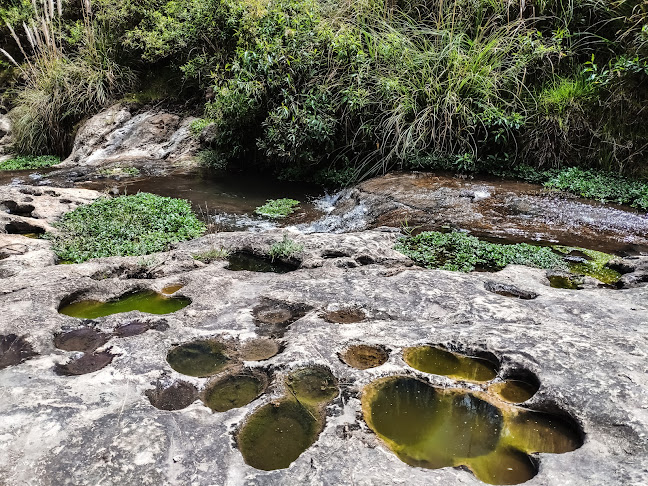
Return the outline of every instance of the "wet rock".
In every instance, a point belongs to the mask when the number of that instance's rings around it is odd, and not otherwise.
[[[85,327],[74,330],[57,334],[54,337],[54,345],[59,349],[67,351],[77,351],[86,353],[90,353],[94,351],[105,344],[110,340],[111,336],[89,327]]]
[[[538,297],[537,293],[521,289],[513,285],[496,282],[492,281],[489,281],[484,283],[484,288],[490,292],[509,297],[516,297],[521,299],[528,300],[534,299]]]
[[[136,105],[117,104],[94,116],[84,123],[77,133],[72,153],[59,167],[94,166],[145,160],[164,161],[165,165],[192,159],[199,147],[198,140],[190,133],[189,126],[195,118],[189,117],[184,118],[176,114],[160,110],[139,111]]]
[[[25,337],[21,337],[14,334],[10,334],[8,335],[0,335],[0,369],[19,364],[37,354],[33,349],[31,344],[27,341]]]
[[[609,253],[631,249],[648,249],[648,217],[629,208],[625,211],[595,202],[557,196],[538,185],[512,181],[468,180],[422,173],[393,173],[368,180],[349,190],[341,196],[330,214],[330,218],[343,217],[362,207],[361,217],[348,222],[347,232],[386,225],[399,228],[405,224],[423,230],[440,230],[447,226],[469,230],[477,236],[495,237],[514,242],[535,240],[572,246],[592,248]]]
[[[153,406],[161,410],[172,411],[184,409],[193,403],[198,397],[198,392],[195,386],[182,380],[173,381],[165,380],[157,380],[155,389],[146,390],[145,394]]]
[[[63,364],[59,363],[55,365],[54,371],[60,375],[66,375],[70,376],[81,375],[95,372],[105,367],[112,362],[115,356],[108,351],[102,351],[104,352],[84,353],[81,357],[74,358]]]

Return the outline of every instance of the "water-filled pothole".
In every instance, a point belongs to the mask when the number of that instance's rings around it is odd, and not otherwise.
[[[137,310],[141,312],[153,314],[166,314],[175,312],[189,305],[192,301],[185,297],[168,297],[150,290],[146,290],[126,294],[114,300],[104,302],[95,300],[86,300],[63,304],[59,309],[59,313],[73,317],[91,319],[107,316],[112,314],[128,312]]]
[[[32,346],[25,338],[14,334],[10,334],[8,335],[0,335],[0,369],[19,364],[28,359],[37,355]]]
[[[166,295],[170,295],[176,292],[184,287],[184,285],[179,283],[177,284],[173,284],[165,286],[161,291],[161,293]]]
[[[101,352],[85,353],[81,357],[73,359],[64,364],[56,364],[55,368],[55,372],[60,375],[66,375],[73,376],[86,374],[95,372],[110,364],[115,356],[108,351]]]
[[[37,225],[31,224],[30,222],[19,220],[13,220],[5,225],[5,232],[9,234],[30,235],[40,235],[45,233],[45,229]]]
[[[357,369],[363,370],[379,366],[385,363],[389,356],[387,351],[382,346],[362,345],[355,345],[348,348],[338,356],[345,363],[350,366]]]
[[[212,375],[220,371],[230,362],[230,358],[227,352],[227,347],[224,343],[211,339],[209,340],[198,340],[180,345],[170,350],[167,355],[167,361],[174,370],[185,375],[199,377],[204,377]]]
[[[85,327],[54,335],[54,346],[59,349],[67,351],[78,351],[86,353],[94,351],[105,344],[111,339],[111,335],[102,332],[92,327]]]
[[[554,274],[547,277],[549,281],[552,288],[566,289],[573,290],[582,290],[583,278],[578,276],[572,275]]]
[[[203,395],[203,402],[211,409],[218,412],[224,412],[231,409],[241,407],[250,403],[262,394],[266,389],[268,380],[264,374],[257,372],[247,371],[243,371],[235,374],[230,374],[223,377],[208,385]]]
[[[324,407],[339,394],[336,378],[325,368],[303,368],[292,373],[285,379],[288,392],[284,398],[277,402],[270,403],[256,410],[247,420],[238,434],[238,446],[247,464],[260,470],[272,470],[286,468],[315,442],[325,423]]]
[[[362,309],[358,308],[345,308],[333,311],[329,311],[323,314],[323,319],[331,323],[356,323],[364,321],[366,317],[365,313]]]
[[[498,368],[498,364],[491,360],[479,357],[471,356],[466,356],[448,351],[439,347],[431,346],[418,346],[403,349],[403,355],[404,361],[410,366],[420,371],[428,373],[446,376],[451,378],[479,382],[484,382],[493,379],[497,374]]]
[[[261,303],[254,308],[252,312],[257,326],[258,333],[263,336],[279,337],[283,337],[288,326],[305,315],[312,307],[299,303],[291,303],[269,299],[263,299]]]
[[[518,484],[526,481],[537,475],[538,467],[528,455],[536,452],[559,453],[575,450],[582,445],[581,433],[576,425],[560,418],[513,407],[502,409],[470,393],[463,391],[438,389],[418,379],[402,376],[394,376],[376,380],[365,388],[362,397],[362,407],[364,418],[369,426],[403,462],[414,466],[434,469],[446,467],[466,466],[478,479],[491,484]]]
[[[287,273],[295,270],[299,267],[277,260],[273,260],[268,257],[265,257],[245,252],[236,252],[227,257],[229,264],[225,268],[232,271],[247,271],[260,272]]]
[[[197,399],[198,393],[195,386],[183,381],[180,380],[169,383],[163,383],[158,381],[155,389],[146,390],[145,394],[148,398],[151,404],[158,409],[170,411],[179,410],[187,407]]]
[[[117,327],[114,331],[114,335],[121,338],[130,337],[142,334],[151,329],[151,325],[149,323],[141,321],[134,321]]]
[[[494,383],[489,386],[489,391],[497,395],[504,400],[511,403],[522,403],[528,400],[538,391],[539,387],[538,383],[531,383],[525,380],[513,379],[504,380],[506,381]]]
[[[240,349],[240,356],[243,361],[263,361],[271,358],[278,354],[281,351],[281,347],[277,341],[267,338],[249,339],[243,343]]]

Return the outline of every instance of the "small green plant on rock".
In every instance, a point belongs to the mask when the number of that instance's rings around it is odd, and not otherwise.
[[[285,217],[295,212],[300,203],[298,200],[286,198],[272,200],[274,199],[269,200],[263,205],[255,209],[255,213],[263,216],[277,219]]]
[[[99,174],[106,176],[136,176],[140,175],[140,170],[135,167],[113,167],[111,168],[106,168],[99,171]]]
[[[286,235],[284,235],[282,240],[273,244],[270,248],[268,254],[273,262],[277,258],[288,259],[303,251],[304,245],[297,243]]]
[[[415,236],[400,238],[394,248],[424,267],[455,271],[469,272],[477,268],[496,270],[503,268],[510,264],[516,264],[548,269],[567,269],[567,265],[561,256],[553,252],[551,248],[531,245],[525,243],[515,244],[501,244],[487,242],[461,232],[444,233],[431,231],[421,233]]]
[[[31,170],[43,168],[47,168],[60,163],[60,159],[55,156],[47,155],[49,156],[17,156],[4,162],[0,162],[0,170],[8,171],[9,170]]]
[[[192,255],[194,259],[207,264],[214,261],[226,259],[230,254],[229,250],[222,247],[218,248],[213,247],[213,248]]]
[[[45,234],[53,243],[53,248],[59,259],[79,263],[91,258],[115,256],[138,256],[168,250],[171,244],[177,242],[198,237],[205,231],[205,226],[192,211],[188,201],[145,193],[134,195],[100,199],[90,204],[78,208],[65,214],[59,222],[54,224],[57,232]]]

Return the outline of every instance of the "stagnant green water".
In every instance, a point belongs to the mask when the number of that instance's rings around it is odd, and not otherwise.
[[[417,346],[403,349],[403,358],[408,365],[418,370],[429,373],[446,376],[457,379],[481,382],[487,381],[493,379],[497,373],[497,366],[489,361],[485,359],[460,355],[434,346]]]
[[[494,383],[489,387],[489,391],[496,394],[506,401],[513,403],[521,403],[526,401],[532,397],[538,390],[538,386],[521,380],[510,379],[503,382]]]
[[[168,297],[153,291],[147,290],[124,295],[114,300],[105,302],[94,300],[86,300],[64,305],[59,308],[59,313],[70,316],[79,318],[92,319],[118,313],[128,312],[137,310],[145,313],[156,314],[168,314],[179,310],[187,306],[191,303],[190,299],[182,297]]]
[[[574,450],[583,443],[576,427],[559,418],[518,408],[512,406],[504,410],[467,392],[441,390],[415,378],[396,376],[377,380],[366,387],[362,397],[362,408],[365,420],[369,426],[401,460],[410,465],[435,469],[445,467],[467,466],[479,480],[492,484],[517,484],[525,482],[537,474],[537,467],[528,455],[537,452],[560,453]]]
[[[223,369],[230,360],[226,353],[226,346],[221,342],[214,340],[199,340],[177,346],[169,351],[167,355],[167,361],[174,370],[178,372],[189,376],[202,377],[212,375]]]
[[[321,368],[304,368],[291,373],[285,380],[287,391],[285,397],[278,402],[269,403],[254,412],[244,424],[238,436],[238,445],[246,463],[251,466],[263,470],[272,470],[286,468],[314,443],[324,426],[325,421],[324,408],[339,392],[336,380],[328,370]]]
[[[230,375],[208,387],[204,396],[204,403],[210,408],[215,411],[222,412],[235,408],[241,407],[250,403],[264,392],[267,381],[253,374],[241,373],[236,375]]]

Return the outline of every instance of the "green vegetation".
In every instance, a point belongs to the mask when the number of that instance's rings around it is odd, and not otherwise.
[[[560,246],[555,246],[554,249],[563,254],[567,255],[573,252],[579,252],[583,254],[586,261],[580,262],[569,263],[569,268],[571,272],[578,275],[589,276],[595,278],[604,283],[609,284],[617,282],[622,275],[618,272],[608,267],[607,263],[613,259],[614,255],[588,249]]]
[[[277,219],[285,217],[295,212],[300,202],[296,200],[287,198],[269,200],[263,205],[255,209],[255,213],[264,216]]]
[[[567,265],[561,256],[553,252],[551,248],[531,245],[523,243],[519,244],[501,244],[487,242],[461,232],[442,233],[438,232],[423,232],[415,236],[402,237],[398,242],[395,249],[412,259],[418,264],[430,268],[436,268],[455,271],[469,272],[478,268],[483,269],[498,270],[510,264],[516,264],[549,269],[567,269]]]
[[[170,244],[200,236],[205,231],[205,227],[192,212],[189,203],[184,200],[162,197],[146,193],[98,200],[88,205],[82,206],[64,215],[60,222],[55,224],[57,233],[48,233],[47,237],[53,241],[53,248],[58,257],[63,260],[79,263],[92,258],[114,256],[138,256],[168,250]]]
[[[223,260],[227,258],[230,254],[229,250],[222,248],[216,248],[214,247],[209,249],[202,252],[198,253],[192,255],[194,259],[208,264],[214,261]]]
[[[101,169],[99,172],[101,175],[110,176],[140,176],[140,170],[135,167],[110,167],[112,168]]]
[[[297,243],[286,235],[284,235],[282,240],[273,244],[270,248],[268,254],[271,258],[272,262],[273,261],[278,258],[284,259],[288,259],[303,251],[304,247],[303,245]]]
[[[123,96],[142,103],[173,99],[203,114],[190,128],[196,135],[213,122],[214,129],[205,145],[205,164],[221,167],[268,170],[290,179],[319,178],[339,185],[396,167],[404,170],[442,168],[459,172],[515,171],[521,161],[542,169],[572,166],[604,169],[614,174],[648,176],[648,124],[644,123],[648,101],[648,0],[600,2],[594,0],[529,2],[415,0],[404,2],[311,0],[91,0],[79,3],[54,0],[50,3],[11,0],[0,8],[0,75],[4,86],[16,87],[3,95],[15,125],[16,148],[21,154],[68,153],[76,125],[84,117]]]
[[[60,159],[55,156],[16,156],[16,157],[0,163],[0,171],[15,170],[32,170],[36,169],[47,168],[60,163]]]
[[[496,175],[521,179],[529,182],[542,184],[546,187],[572,193],[582,197],[596,199],[603,202],[610,202],[632,206],[642,210],[648,210],[648,182],[629,178],[605,171],[572,167],[561,169],[540,170],[527,165],[521,165],[511,170],[494,170]]]

